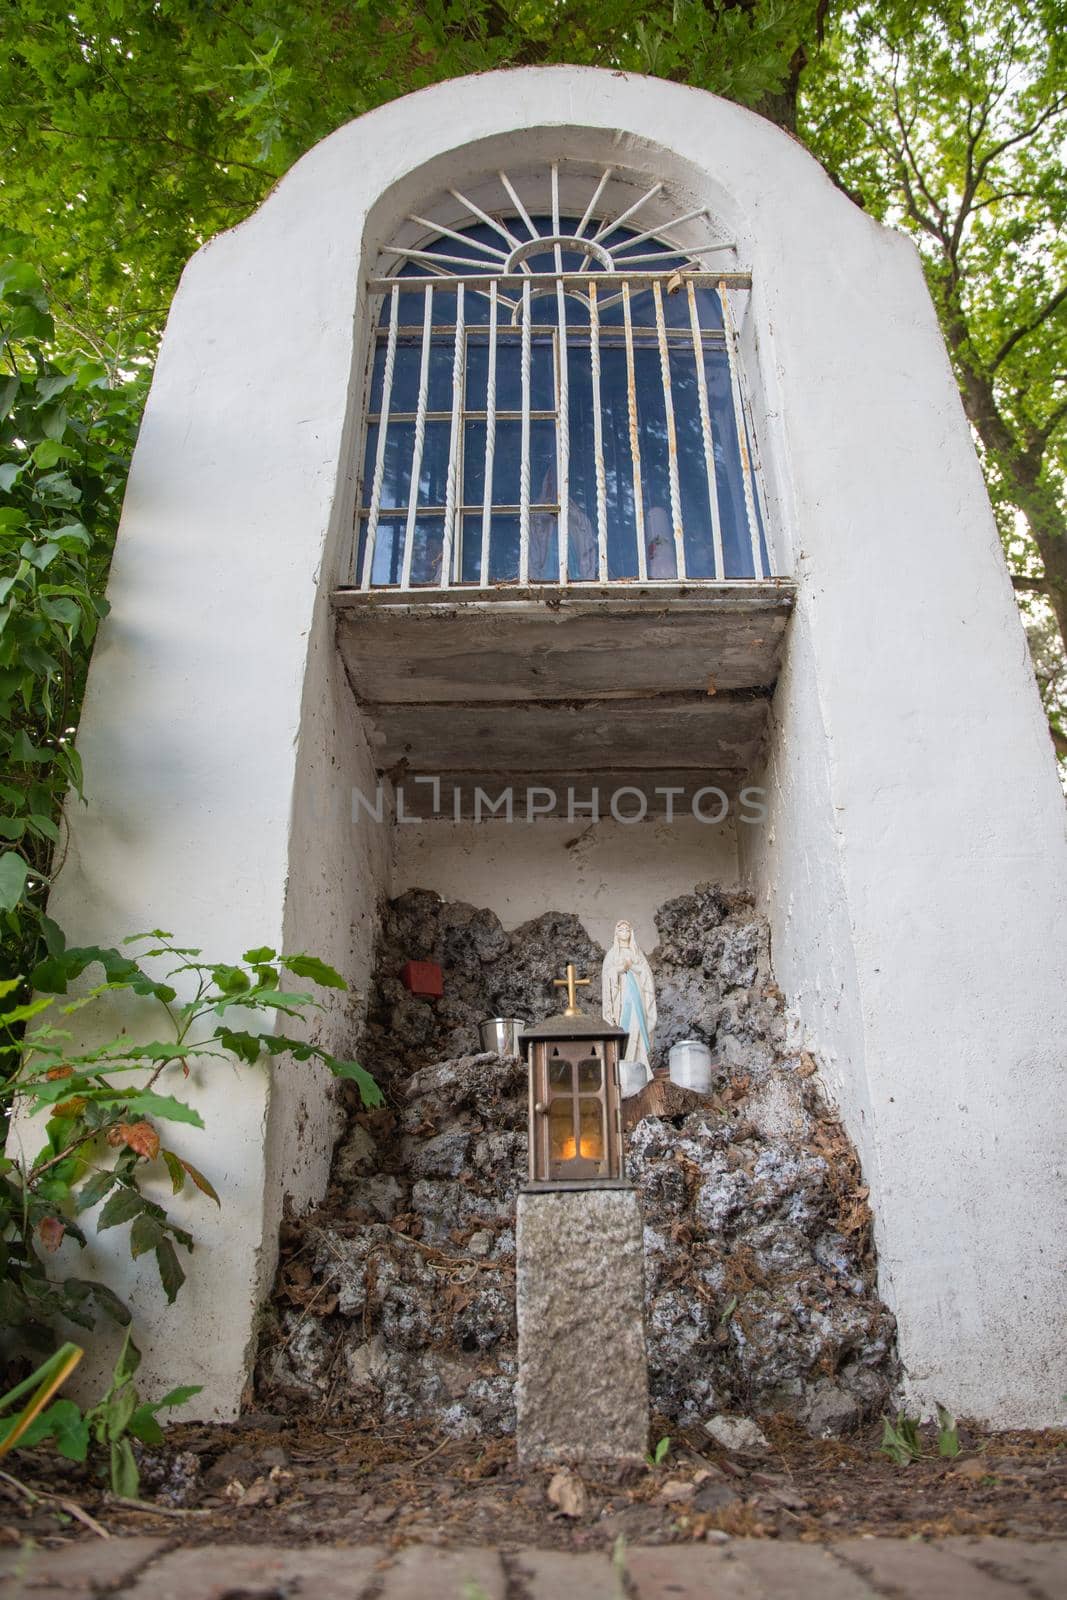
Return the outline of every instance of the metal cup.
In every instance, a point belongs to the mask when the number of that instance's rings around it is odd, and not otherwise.
[[[669,1052],[669,1072],[671,1081],[681,1087],[706,1096],[712,1090],[712,1053],[706,1043],[697,1039],[688,1039],[676,1043]]]
[[[523,1019],[498,1017],[486,1019],[480,1023],[479,1028],[482,1047],[483,1051],[496,1053],[501,1056],[515,1056],[519,1055],[518,1036],[528,1026]]]

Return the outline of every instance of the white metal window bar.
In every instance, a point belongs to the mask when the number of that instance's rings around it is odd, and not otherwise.
[[[463,230],[411,218],[436,238],[422,247],[388,247],[406,263],[397,277],[371,280],[369,288],[377,315],[352,580],[360,587],[439,588],[533,583],[703,581],[768,575],[767,555],[731,298],[751,285],[747,273],[702,269],[699,257],[732,247],[727,243],[673,245],[668,234],[704,214],[686,211],[669,224],[635,233],[626,224],[663,189],[656,184],[614,218],[597,220],[597,206],[612,173],[604,172],[578,223],[561,216],[558,168],[551,168],[551,216],[536,218],[505,173],[499,179],[517,218],[493,216],[453,190],[475,224]],[[517,547],[502,563],[493,547],[496,528],[517,527]],[[554,439],[534,474],[533,439],[548,431]],[[439,391],[447,350],[451,382],[446,404]],[[496,492],[501,469],[513,492]],[[544,356],[550,357],[550,392],[546,393]],[[471,382],[484,365],[484,390]],[[610,490],[607,443],[613,450]]]

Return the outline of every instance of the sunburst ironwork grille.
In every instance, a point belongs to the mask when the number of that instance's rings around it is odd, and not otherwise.
[[[670,581],[765,577],[769,563],[731,296],[750,286],[747,273],[708,269],[706,258],[735,248],[710,236],[683,245],[670,235],[707,217],[703,211],[687,211],[658,227],[641,229],[637,215],[661,194],[657,184],[614,217],[597,214],[612,172],[603,173],[582,214],[561,215],[558,168],[551,168],[551,212],[526,206],[508,175],[499,174],[507,209],[495,215],[453,190],[469,221],[454,227],[411,216],[425,236],[416,245],[387,247],[402,262],[395,276],[371,280],[378,311],[372,356],[352,582],[362,589]]]

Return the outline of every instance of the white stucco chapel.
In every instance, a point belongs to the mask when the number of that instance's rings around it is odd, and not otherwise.
[[[1010,1427],[1059,1421],[1065,1199],[1061,1165],[1067,1022],[1067,836],[1053,752],[976,453],[914,246],[855,207],[797,142],[754,114],[699,90],[622,74],[558,66],[453,81],[384,106],[340,129],[301,159],[254,215],[191,259],[173,304],[134,461],[80,733],[89,806],[69,808],[70,851],[50,905],[72,942],[106,944],[157,924],[224,961],[259,943],[321,955],[348,978],[351,995],[326,997],[318,1041],[343,1056],[360,1030],[383,898],[416,886],[492,909],[509,929],[550,908],[576,914],[605,949],[621,913],[650,949],[655,907],[705,881],[746,888],[770,923],[773,961],[797,1043],[811,1054],[860,1156],[875,1222],[880,1292],[895,1316],[907,1401]],[[146,1390],[180,1344],[185,1381],[204,1385],[188,1414],[233,1417],[242,1403],[285,1206],[304,1211],[324,1194],[339,1115],[326,1070],[233,1066],[189,1081],[210,1132],[176,1130],[176,1148],[210,1173],[224,1206],[197,1210],[195,1271],[169,1308],[148,1265],[108,1258],[108,1277],[136,1298]],[[90,1233],[87,1256],[103,1263],[111,1236]]]

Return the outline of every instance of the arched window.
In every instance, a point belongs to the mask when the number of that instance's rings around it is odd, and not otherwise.
[[[453,227],[410,218],[423,232],[417,244],[387,247],[400,269],[370,286],[382,300],[375,327],[358,509],[355,581],[360,588],[644,582],[764,577],[769,565],[730,299],[746,275],[710,268],[707,258],[733,247],[704,232],[705,242],[674,243],[672,231],[706,214],[693,210],[660,227],[642,228],[638,215],[664,186],[656,185],[621,212],[597,209],[612,174],[603,173],[582,213],[561,210],[558,169],[553,166],[549,212],[526,206],[507,174],[500,173],[502,207],[494,213],[453,191],[465,214]]]

